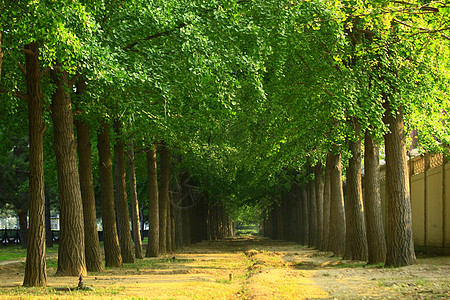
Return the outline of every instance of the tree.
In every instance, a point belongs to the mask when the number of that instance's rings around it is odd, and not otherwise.
[[[346,197],[345,206],[346,228],[346,248],[344,258],[348,259],[366,261],[368,254],[365,219],[363,201],[361,175],[361,126],[357,120],[350,120],[350,125],[355,134],[354,139],[350,138],[348,142],[349,149],[352,155],[349,161],[346,174],[347,179],[346,184]]]
[[[136,180],[135,169],[135,165],[134,144],[132,139],[128,144],[126,153],[128,157],[129,161],[130,191],[131,204],[132,220],[132,225],[133,237],[135,248],[135,257],[138,259],[143,259],[143,253],[141,235],[140,228],[139,205],[137,195]]]
[[[147,152],[148,183],[149,187],[149,224],[148,243],[146,253],[146,257],[155,257],[159,256],[160,252],[160,248],[159,244],[160,238],[160,232],[159,225],[160,227],[159,216],[159,195],[157,173],[157,169],[156,150],[154,145],[151,145]]]
[[[128,203],[126,189],[125,149],[125,145],[123,140],[121,127],[122,127],[120,120],[115,119],[113,125],[115,133],[117,137],[114,147],[115,172],[117,215],[117,219],[120,243],[123,262],[128,263],[134,263],[133,248],[130,227],[130,221]]]
[[[82,120],[75,120],[74,122],[76,127],[77,135],[77,146],[79,162],[80,182],[80,186],[82,199],[85,237],[85,250],[87,271],[94,272],[100,272],[104,270],[103,262],[100,249],[97,225],[97,221],[95,203],[95,198],[93,180],[91,154],[90,130],[88,123]],[[77,90],[81,92],[81,86],[85,82],[79,82],[77,85]]]
[[[381,198],[380,194],[379,171],[379,148],[375,140],[371,137],[369,132],[366,130],[364,144],[365,144],[364,159],[364,184],[365,188],[364,199],[364,207],[366,218],[367,239],[368,247],[368,263],[373,264],[385,262],[386,256],[386,244],[384,228],[382,217]]]
[[[83,211],[80,186],[76,148],[76,142],[74,137],[73,122],[73,115],[70,95],[67,90],[74,84],[69,79],[69,74],[65,71],[60,70],[62,66],[57,66],[55,70],[51,71],[52,80],[56,86],[56,90],[53,94],[51,108],[52,112],[51,115],[54,127],[54,145],[57,164],[60,207],[60,236],[58,252],[58,265],[57,274],[63,276],[77,276],[86,274],[86,268],[84,242],[84,228]]]
[[[25,46],[24,50],[26,61],[26,67],[22,71],[26,79],[27,85],[27,94],[22,96],[28,103],[30,155],[29,204],[30,213],[29,220],[28,245],[24,279],[23,286],[47,286],[47,281],[45,247],[45,207],[44,184],[43,155],[43,135],[45,127],[43,123],[42,108],[42,100],[41,81],[42,75],[39,63],[39,46],[37,42],[33,42]]]
[[[397,112],[393,111],[387,98],[385,104],[386,111],[384,119],[385,124],[389,127],[389,133],[385,134],[386,162],[386,188],[388,208],[388,225],[386,263],[387,266],[399,266],[410,265],[414,263],[416,259],[414,249],[412,230],[411,210],[409,184],[407,165],[406,149],[402,108]]]
[[[167,246],[168,235],[171,233],[168,230],[169,215],[170,205],[169,191],[170,177],[170,172],[169,168],[170,164],[170,154],[168,146],[163,142],[162,142],[158,150],[160,155],[161,165],[161,177],[159,197],[159,250],[160,254],[164,254],[168,251]]]
[[[320,161],[314,166],[315,188],[317,208],[317,233],[316,231],[317,242],[316,249],[322,249],[323,241],[324,214],[324,192],[323,167]]]
[[[103,234],[105,254],[105,263],[107,267],[121,267],[123,264],[117,230],[114,197],[112,166],[109,131],[109,125],[107,120],[103,120],[97,136],[98,142],[97,144],[99,156],[99,170],[101,191],[102,211]]]
[[[344,202],[342,186],[342,170],[341,153],[330,153],[330,208],[329,235],[328,246],[329,250],[333,251],[336,256],[342,256],[345,251],[345,246],[346,228],[345,219]]]

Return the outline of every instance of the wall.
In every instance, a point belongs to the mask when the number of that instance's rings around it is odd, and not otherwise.
[[[412,225],[413,229],[414,242],[416,246],[420,246],[443,247],[450,248],[450,163],[444,164],[444,159],[442,155],[438,154],[433,156],[427,155],[419,156],[414,158],[409,161],[409,168],[411,192]],[[385,166],[380,166],[380,188],[385,225],[386,226],[387,213],[386,209],[385,176]]]

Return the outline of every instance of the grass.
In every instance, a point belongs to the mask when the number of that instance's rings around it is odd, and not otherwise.
[[[20,296],[20,299],[33,299],[36,297],[40,297],[45,296],[46,299],[58,299],[62,296],[70,296],[75,298],[79,298],[83,296],[87,296],[91,297],[96,296],[108,296],[119,295],[125,288],[124,286],[103,288],[99,288],[92,291],[72,290],[63,291],[59,290],[49,287],[26,287],[18,286],[10,289],[0,290],[0,295],[15,296]]]
[[[11,261],[20,260],[26,258],[26,256],[27,250],[23,248],[19,245],[16,245],[12,246],[0,247],[0,261]],[[51,248],[46,248],[46,253],[57,253],[58,249],[58,244],[53,244],[55,245]]]

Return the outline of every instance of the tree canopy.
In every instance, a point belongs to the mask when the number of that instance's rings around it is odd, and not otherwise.
[[[122,123],[122,134],[115,133],[114,141],[133,139],[139,160],[144,160],[141,154],[157,143],[169,145],[173,156],[180,156],[176,170],[187,170],[199,189],[237,216],[242,207],[247,215],[251,210],[260,217],[292,187],[292,182],[303,183],[311,179],[311,167],[320,162],[325,165],[327,152],[342,152],[345,166],[350,156],[348,142],[363,137],[364,131],[383,145],[382,137],[390,130],[383,116],[404,113],[407,131],[418,130],[420,151],[444,152],[450,139],[446,122],[450,104],[448,98],[450,25],[450,8],[445,1],[361,1],[357,0],[309,1],[220,0],[208,1],[125,0],[121,1],[15,1],[1,0],[0,5],[0,149],[4,154],[1,164],[23,163],[23,158],[10,154],[17,141],[25,139],[26,111],[24,69],[24,54],[30,54],[25,45],[38,43],[46,140],[54,134],[49,109],[57,84],[46,74],[60,70],[69,73],[69,84],[64,88],[72,95],[74,119],[85,121],[94,132],[100,130],[100,123]],[[54,167],[46,166],[46,182],[56,185]],[[45,143],[46,163],[54,165],[53,149]],[[145,174],[145,163],[137,164],[137,174]],[[361,124],[361,131],[355,132],[352,121]],[[81,94],[78,84],[81,80],[86,84]],[[11,186],[26,184],[21,179]],[[12,176],[6,170],[1,176]]]

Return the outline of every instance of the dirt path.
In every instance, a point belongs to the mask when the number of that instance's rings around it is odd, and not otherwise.
[[[73,277],[55,277],[56,259],[51,257],[48,261],[49,269],[49,288],[21,288],[24,269],[23,262],[0,266],[0,299],[34,299],[38,298],[53,299],[234,299],[337,299],[387,298],[396,299],[402,298],[413,299],[450,298],[450,257],[420,257],[419,264],[397,269],[383,268],[375,266],[365,267],[363,262],[344,261],[331,257],[331,253],[321,252],[291,243],[261,238],[234,238],[218,242],[202,242],[170,256],[153,259],[143,259],[134,264],[128,264],[122,269],[108,269],[105,273],[91,274],[84,279],[85,285],[92,287],[95,291],[71,291],[59,289],[66,287],[75,287],[79,281]]]

